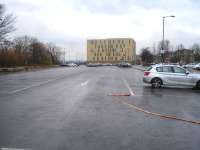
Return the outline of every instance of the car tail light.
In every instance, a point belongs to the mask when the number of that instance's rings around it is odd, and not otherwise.
[[[144,72],[144,76],[149,76],[150,72]]]

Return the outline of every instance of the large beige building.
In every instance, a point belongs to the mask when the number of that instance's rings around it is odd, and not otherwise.
[[[87,62],[90,63],[116,63],[125,62],[134,63],[136,58],[136,44],[134,40],[130,38],[114,38],[110,39],[93,39],[87,40]]]

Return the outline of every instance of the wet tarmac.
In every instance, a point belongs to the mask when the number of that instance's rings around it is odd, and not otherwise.
[[[0,148],[4,147],[39,150],[124,150],[122,149],[130,150],[134,149],[141,150],[158,150],[162,149],[171,150],[199,150],[200,144],[200,125],[162,118],[145,114],[134,109],[120,102],[121,101],[132,103],[146,110],[175,116],[187,119],[196,120],[200,120],[200,93],[190,88],[182,87],[164,87],[160,89],[153,89],[142,82],[142,72],[133,68],[119,68],[114,66],[102,67],[89,67],[82,66],[74,68],[58,68],[29,72],[25,72],[2,75],[0,77]],[[124,93],[133,93],[129,96],[109,96],[112,94],[122,94]]]

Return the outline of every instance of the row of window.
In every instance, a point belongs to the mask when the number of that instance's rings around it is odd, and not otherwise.
[[[105,53],[104,55],[108,56],[127,56],[127,54],[125,53],[116,53],[108,52],[110,53]],[[103,55],[102,53],[94,53],[94,56],[103,56]]]
[[[121,51],[119,52],[129,51],[129,49],[122,49],[124,48],[120,49],[113,49],[115,48],[111,49],[100,49],[98,48],[97,50],[89,49],[89,51],[94,52],[98,52],[96,53],[103,52],[101,53],[107,52],[105,53],[111,52],[116,53],[114,52]]]
[[[111,44],[118,43],[120,44],[120,43],[124,44],[125,43],[124,40],[91,40],[91,44],[98,44],[96,43],[105,44],[107,43],[110,44],[113,43]],[[131,44],[131,40],[127,40],[129,41],[129,44]],[[98,41],[99,41],[99,42],[98,43]]]
[[[127,60],[131,61],[131,57],[126,57],[128,58],[124,57],[121,58],[119,60],[118,57],[108,57],[104,56],[106,57],[93,57],[93,61],[111,61],[116,60],[114,61],[121,60]]]
[[[104,49],[117,48],[125,48],[128,47],[124,44],[121,44],[117,45],[119,44],[113,45],[105,45],[99,44],[95,44],[94,47],[100,49],[100,48]]]

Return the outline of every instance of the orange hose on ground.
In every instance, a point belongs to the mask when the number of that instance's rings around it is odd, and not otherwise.
[[[149,115],[158,116],[162,118],[176,120],[184,122],[196,124],[200,125],[200,121],[192,120],[185,119],[176,117],[176,116],[167,115],[158,113],[152,112],[145,110],[142,108],[135,106],[137,105],[131,104],[130,103],[120,100],[120,102],[122,102],[124,104],[128,105],[128,106],[133,108],[137,110],[138,111],[142,112]]]

